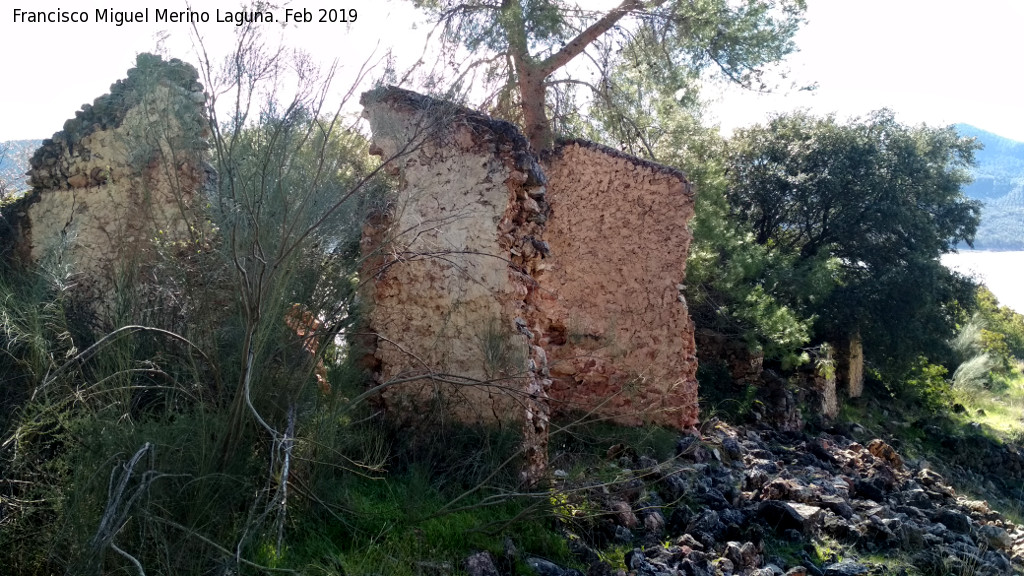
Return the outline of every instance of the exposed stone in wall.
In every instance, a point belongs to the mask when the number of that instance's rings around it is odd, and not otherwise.
[[[569,141],[545,160],[551,213],[544,236],[552,251],[537,279],[540,284],[545,318],[542,345],[547,352],[552,379],[551,395],[557,410],[593,411],[627,425],[649,422],[683,428],[697,424],[697,392],[694,329],[682,292],[691,235],[687,224],[695,212],[690,184],[680,172],[634,158],[592,143]]]
[[[864,359],[862,343],[858,333],[850,338],[845,347],[839,351],[839,369],[840,377],[848,398],[858,398],[863,394],[864,378]]]
[[[837,389],[837,382],[839,373],[837,360],[835,356],[835,347],[831,345],[822,345],[817,351],[813,352],[811,362],[803,365],[796,369],[790,378],[803,393],[803,403],[807,408],[809,418],[822,423],[832,422],[838,415],[839,409],[839,397]]]
[[[810,363],[788,371],[788,380],[765,368],[763,354],[750,350],[744,342],[729,338],[725,335],[707,330],[697,330],[696,339],[699,361],[705,365],[720,365],[725,367],[734,383],[738,385],[752,384],[758,387],[758,397],[765,408],[758,418],[765,420],[778,429],[793,430],[801,429],[804,423],[798,411],[802,406],[809,418],[821,422],[829,422],[837,417],[841,403],[840,395],[843,386],[849,386],[851,373],[863,382],[863,357],[858,339],[847,346],[827,345],[815,352]]]
[[[797,431],[802,430],[805,424],[801,408],[807,404],[807,391],[791,385],[786,379],[781,377],[772,370],[765,370],[762,374],[762,382],[757,389],[757,400],[752,407],[751,416],[757,421],[767,424],[774,429],[782,431]]]
[[[834,420],[838,415],[839,406],[836,385],[836,379],[834,374],[823,374],[809,369],[808,371],[798,371],[795,376],[809,392],[809,407],[812,415],[826,421]]]
[[[99,309],[108,302],[117,283],[152,260],[155,252],[183,250],[192,242],[196,222],[190,211],[192,196],[211,181],[211,175],[202,159],[205,148],[204,94],[194,67],[177,60],[163,61],[160,57],[142,53],[127,78],[111,85],[111,92],[86,105],[33,154],[28,175],[33,189],[9,211],[18,231],[10,237],[16,255],[30,261],[58,260],[70,267],[79,296],[93,299]]]
[[[759,351],[752,351],[745,342],[727,337],[726,335],[711,331],[698,329],[695,333],[696,348],[699,364],[716,363],[723,364],[727,369],[733,381],[737,383],[760,383],[763,369],[764,359],[763,353]]]
[[[390,211],[364,234],[365,275],[373,277],[368,291],[370,328],[377,334],[375,354],[380,385],[400,384],[383,389],[382,398],[398,414],[419,415],[439,405],[447,415],[468,423],[525,422],[528,445],[543,451],[547,438],[546,363],[544,351],[536,345],[539,326],[533,299],[537,286],[532,277],[547,250],[540,237],[547,210],[543,176],[524,139],[512,125],[403,90],[385,89],[364,94],[362,101],[373,132],[373,152],[390,161],[403,182]],[[543,453],[527,455],[542,467]]]
[[[546,439],[548,409],[585,411],[626,424],[651,422],[687,429],[697,422],[696,361],[692,323],[680,293],[691,236],[687,224],[693,213],[693,194],[683,174],[591,143],[571,142],[546,159],[543,172],[522,135],[508,123],[407,91],[391,88],[365,93],[362,100],[373,134],[372,151],[382,157],[402,182],[390,209],[367,222],[363,236],[364,268],[372,360],[384,405],[399,415],[422,415],[439,404],[460,421],[489,423],[513,420],[526,423],[527,446],[541,446]],[[544,467],[539,450],[528,458],[536,471]]]

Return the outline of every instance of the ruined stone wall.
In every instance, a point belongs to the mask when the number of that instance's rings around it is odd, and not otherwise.
[[[717,363],[725,366],[734,382],[739,383],[760,383],[764,365],[764,357],[762,352],[750,350],[749,346],[743,341],[729,338],[725,335],[707,330],[698,330],[695,334],[696,349],[699,363]]]
[[[365,275],[372,278],[368,294],[370,327],[377,336],[374,353],[380,384],[402,383],[383,390],[384,403],[400,415],[422,415],[436,407],[464,422],[528,421],[537,416],[537,426],[546,425],[542,400],[544,389],[544,352],[534,345],[532,293],[536,285],[530,277],[541,261],[540,229],[545,211],[543,177],[522,136],[512,126],[466,110],[398,89],[387,89],[365,94],[362,101],[373,132],[373,151],[391,163],[402,184],[387,214],[364,237]]]
[[[858,398],[863,394],[864,380],[864,359],[862,342],[858,333],[848,339],[849,340],[844,348],[840,349],[839,360],[840,377],[845,387],[848,398]]]
[[[108,304],[114,289],[129,275],[139,272],[158,250],[183,250],[192,240],[196,219],[190,216],[191,197],[212,179],[202,159],[206,126],[203,105],[206,99],[194,68],[178,60],[164,61],[159,57],[142,53],[127,78],[111,85],[111,92],[86,105],[36,151],[30,161],[29,181],[33,189],[10,210],[18,232],[12,236],[14,254],[34,262],[58,262],[69,267],[79,296],[93,301],[100,312]]]
[[[542,345],[546,350],[552,378],[551,394],[556,410],[591,411],[629,425],[650,422],[684,428],[697,424],[697,390],[694,327],[681,293],[691,235],[687,224],[694,214],[693,192],[683,174],[588,142],[567,142],[545,161],[551,214],[544,235],[552,253],[538,277],[547,324]]]
[[[547,410],[587,412],[625,424],[656,423],[685,429],[697,423],[697,391],[693,325],[680,292],[691,235],[686,224],[693,215],[693,194],[683,174],[591,143],[570,142],[545,159],[543,173],[523,136],[510,124],[393,87],[365,94],[362,101],[373,132],[373,151],[389,162],[402,185],[391,207],[363,230],[369,331],[376,335],[371,358],[385,404],[399,414],[422,414],[439,403],[462,422],[526,421],[527,436],[546,437]]]

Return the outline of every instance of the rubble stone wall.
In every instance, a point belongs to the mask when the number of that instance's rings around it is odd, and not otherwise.
[[[699,363],[710,362],[722,363],[727,368],[732,379],[738,383],[760,383],[763,370],[764,360],[763,352],[757,351],[752,351],[746,343],[740,340],[732,339],[723,334],[705,330],[698,330],[695,334],[696,347]]]
[[[18,231],[13,237],[15,255],[34,262],[53,261],[69,266],[79,296],[93,300],[100,312],[118,283],[145,263],[158,250],[180,250],[191,241],[195,219],[189,216],[192,196],[212,179],[201,158],[205,149],[204,94],[194,67],[178,60],[164,61],[159,57],[142,53],[127,78],[112,85],[110,92],[84,107],[33,154],[29,179],[33,189],[10,210]]]
[[[697,424],[697,392],[694,326],[682,294],[691,235],[687,224],[694,214],[694,193],[682,173],[591,143],[569,140],[546,160],[551,212],[544,235],[552,254],[538,278],[542,290],[547,327],[542,345],[547,351],[552,378],[551,395],[557,410],[593,411],[625,424],[654,423],[684,428]]]
[[[840,372],[848,398],[858,398],[863,394],[864,380],[864,359],[862,342],[858,333],[850,338],[845,350],[841,350],[840,359]]]
[[[440,404],[459,421],[488,423],[529,420],[540,407],[531,401],[544,395],[544,353],[533,344],[531,293],[535,286],[531,276],[541,259],[540,229],[545,211],[543,177],[523,138],[512,126],[457,107],[402,90],[386,89],[365,94],[362,101],[373,132],[373,152],[390,162],[402,181],[398,195],[377,228],[364,235],[365,275],[370,276],[369,323],[377,338],[374,356],[379,384],[403,383],[383,389],[383,401],[398,414],[419,415]]]
[[[392,206],[364,229],[369,330],[377,335],[371,358],[385,404],[399,414],[420,414],[440,402],[460,421],[483,422],[526,419],[528,433],[545,436],[548,410],[588,412],[625,424],[655,423],[687,429],[697,423],[697,386],[693,326],[681,292],[691,235],[687,223],[693,215],[693,192],[682,173],[588,142],[568,141],[539,164],[522,135],[510,124],[408,91],[388,87],[365,94],[362,101],[373,132],[373,151],[387,161],[402,183]]]

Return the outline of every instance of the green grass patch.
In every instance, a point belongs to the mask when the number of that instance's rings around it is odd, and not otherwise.
[[[993,376],[993,386],[961,389],[955,391],[956,400],[967,409],[959,419],[976,422],[992,431],[1000,438],[1017,441],[1024,439],[1024,376],[1018,367],[1008,374]]]
[[[578,465],[591,465],[604,461],[609,454],[618,452],[612,448],[627,448],[631,455],[651,457],[659,461],[664,461],[674,456],[676,444],[679,438],[679,431],[657,426],[628,427],[616,425],[605,421],[596,421],[584,419],[560,419],[552,423],[550,449],[553,455],[552,466],[566,469]]]
[[[384,574],[399,576],[423,574],[436,569],[448,574],[462,574],[462,560],[474,551],[489,551],[499,562],[504,558],[505,539],[511,539],[518,551],[566,563],[572,561],[566,543],[556,529],[543,499],[500,497],[490,490],[463,499],[452,505],[458,490],[450,490],[423,467],[413,466],[404,472],[381,479],[351,478],[340,482],[333,494],[325,495],[338,504],[337,516],[311,511],[298,520],[286,565],[297,568],[317,568],[315,573],[355,575]]]

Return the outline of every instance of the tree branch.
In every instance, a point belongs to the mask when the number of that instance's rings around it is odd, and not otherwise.
[[[668,0],[655,0],[646,6],[641,0],[624,0],[621,4],[609,12],[570,41],[558,51],[541,62],[538,67],[541,75],[545,77],[564,66],[570,61],[581,53],[598,38],[610,29],[628,14],[642,8],[647,9],[656,7]]]

